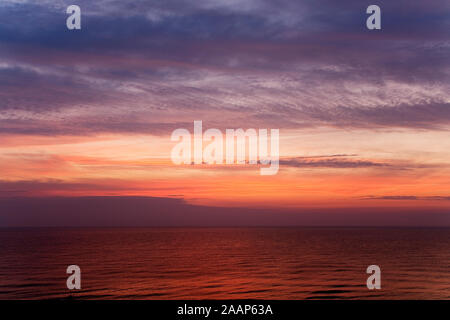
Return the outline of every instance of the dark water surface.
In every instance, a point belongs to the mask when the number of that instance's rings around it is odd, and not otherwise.
[[[325,299],[344,298],[407,299],[450,299],[450,228],[109,228],[67,228],[31,229],[0,229],[0,299],[31,299],[54,298],[71,296],[86,299]],[[66,288],[66,267],[73,264],[81,267],[82,289],[76,293]],[[373,264],[380,265],[382,289],[369,291],[366,286],[366,267]]]

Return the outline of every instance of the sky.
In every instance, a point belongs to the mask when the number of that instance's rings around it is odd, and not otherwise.
[[[367,30],[365,9],[373,2],[357,0],[276,1],[262,0],[66,1],[0,0],[0,209],[0,226],[103,224],[123,225],[182,224],[206,224],[323,225],[425,225],[450,226],[450,63],[450,3],[445,0],[376,1],[381,10],[382,30]],[[194,120],[203,120],[203,128],[280,129],[280,170],[275,176],[261,176],[257,167],[250,165],[174,165],[170,159],[172,131],[180,127],[193,131]],[[81,30],[68,30],[66,8],[73,3],[81,7]],[[96,213],[89,215],[66,209],[64,220],[53,208],[79,207]],[[128,207],[137,208],[140,204],[146,208],[143,213],[129,217]],[[170,216],[175,209],[186,213],[184,217]],[[112,218],[112,207],[124,208]]]

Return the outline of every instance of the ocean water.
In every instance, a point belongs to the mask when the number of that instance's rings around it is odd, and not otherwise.
[[[21,229],[0,229],[0,299],[42,299],[57,298],[102,299],[450,299],[450,228],[99,228],[25,228]],[[81,291],[69,291],[66,287],[66,267],[73,264],[81,267]],[[366,286],[366,267],[373,264],[381,267],[381,290],[368,290]]]

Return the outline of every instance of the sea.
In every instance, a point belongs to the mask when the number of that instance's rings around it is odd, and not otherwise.
[[[136,300],[159,299],[277,299],[450,299],[450,228],[325,228],[313,227],[259,228],[224,228],[0,228],[0,299],[129,299]],[[69,276],[66,272],[69,265],[76,265],[80,268],[81,290],[68,290],[66,283]],[[369,275],[366,268],[373,264],[380,268],[380,289],[369,290],[366,284]]]

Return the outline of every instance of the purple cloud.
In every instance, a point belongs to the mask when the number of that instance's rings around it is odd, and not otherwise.
[[[0,13],[0,47],[0,133],[48,135],[140,132],[158,134],[168,134],[181,123],[190,123],[199,116],[213,127],[260,127],[299,128],[322,126],[353,128],[403,127],[443,130],[450,124],[448,97],[449,88],[448,75],[448,7],[445,1],[379,1],[383,11],[383,28],[381,32],[372,33],[365,29],[365,5],[358,1],[270,1],[247,1],[243,4],[233,1],[143,1],[131,5],[115,0],[78,1],[83,11],[83,29],[76,34],[64,28],[66,2],[2,1]],[[28,16],[26,24],[19,17]]]

